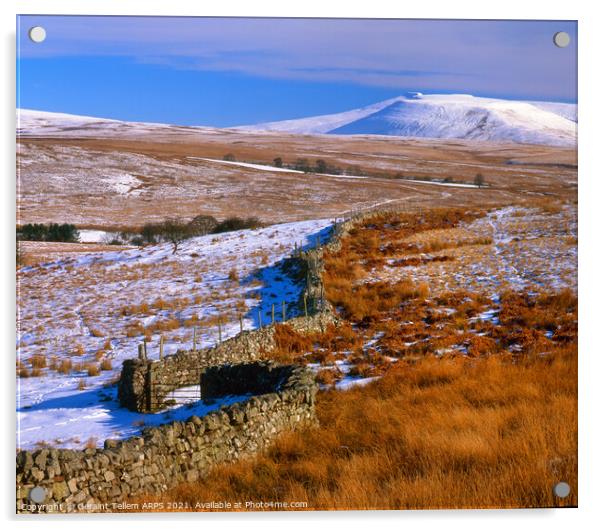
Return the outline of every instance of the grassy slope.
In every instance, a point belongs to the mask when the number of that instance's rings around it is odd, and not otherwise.
[[[360,356],[358,332],[366,333],[413,320],[417,331],[431,337],[444,326],[451,342],[485,333],[478,346],[469,345],[467,354],[434,355],[443,339],[431,339],[433,345],[409,356],[407,347],[389,347],[388,354],[397,352],[397,362],[379,365],[382,378],[372,384],[347,391],[323,391],[317,403],[320,428],[284,435],[265,453],[255,459],[221,466],[199,483],[179,485],[160,498],[143,497],[137,501],[184,501],[194,508],[196,502],[219,500],[234,502],[251,500],[307,502],[308,509],[402,509],[575,506],[577,502],[577,369],[576,298],[568,291],[531,298],[521,294],[505,293],[501,300],[499,325],[471,323],[471,315],[484,309],[477,296],[467,303],[463,291],[428,300],[428,287],[406,281],[365,286],[366,268],[383,251],[375,233],[408,254],[401,241],[407,233],[452,226],[472,215],[455,211],[428,213],[425,218],[378,218],[354,231],[337,254],[326,256],[326,290],[328,298],[342,309],[355,330],[349,323],[308,340],[281,327],[277,359],[302,361],[328,359],[344,348]],[[456,310],[451,318],[434,321],[426,327],[422,315],[441,303]],[[551,487],[559,481],[568,481],[574,489],[564,501],[554,497]],[[386,348],[401,330],[397,326],[382,342]],[[521,344],[518,352],[508,353],[509,343]],[[321,345],[321,352],[304,355],[312,346]],[[554,338],[545,338],[548,329],[554,329]]]

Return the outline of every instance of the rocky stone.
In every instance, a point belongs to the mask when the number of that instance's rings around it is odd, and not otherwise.
[[[77,479],[75,478],[73,478],[68,481],[67,480],[67,485],[71,493],[73,494],[78,490],[77,483]]]
[[[60,501],[65,498],[70,494],[69,489],[67,485],[63,480],[59,482],[54,482],[52,486],[52,496],[56,501]]]

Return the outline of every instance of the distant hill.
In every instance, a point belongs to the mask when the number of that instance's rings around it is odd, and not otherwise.
[[[401,96],[361,108],[339,113],[305,118],[237,127],[243,130],[262,131],[260,130],[304,134],[379,135],[495,141],[557,145],[574,145],[577,135],[577,108],[575,104],[549,102],[517,101],[477,97],[464,94],[442,95],[426,95],[414,93],[406,96]]]

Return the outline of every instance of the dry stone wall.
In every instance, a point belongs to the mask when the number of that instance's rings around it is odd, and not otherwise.
[[[229,394],[250,395],[246,401],[228,406],[204,416],[144,429],[142,435],[123,440],[106,440],[103,449],[44,449],[19,451],[16,458],[17,512],[58,512],[98,510],[111,510],[111,504],[123,501],[136,494],[161,492],[179,482],[197,480],[217,464],[236,460],[261,450],[283,431],[309,426],[316,423],[314,403],[318,387],[311,369],[299,366],[284,366],[261,360],[275,347],[273,325],[243,333],[211,348],[197,351],[180,351],[159,361],[133,359],[124,361],[118,389],[119,400],[123,406],[135,411],[152,412],[164,407],[166,394],[180,387],[200,383],[203,398],[210,399]],[[332,237],[326,246],[300,252],[294,257],[305,278],[305,289],[299,301],[299,313],[305,314],[286,322],[299,332],[323,331],[328,324],[338,322],[335,313],[324,297],[322,256],[326,248],[336,250],[341,240],[358,219],[352,219],[335,224]],[[43,487],[47,498],[41,503],[35,503],[29,497],[33,487]]]
[[[234,461],[253,454],[267,446],[274,438],[284,431],[310,426],[316,422],[314,403],[318,387],[311,370],[300,366],[283,366],[265,362],[210,368],[203,375],[203,385],[208,393],[214,397],[225,393],[263,391],[243,402],[227,406],[201,417],[194,416],[183,422],[179,421],[142,430],[142,435],[121,441],[107,440],[103,449],[70,450],[66,449],[45,449],[19,452],[17,456],[17,512],[76,512],[114,509],[113,504],[126,500],[133,495],[145,493],[160,493],[178,482],[195,480],[205,475],[217,464]],[[42,487],[48,496],[40,505],[30,500],[30,490],[35,486]],[[255,380],[246,384],[240,382],[243,376]]]

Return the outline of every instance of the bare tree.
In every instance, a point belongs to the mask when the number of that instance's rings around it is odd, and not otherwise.
[[[179,219],[168,219],[163,222],[162,233],[166,240],[170,242],[173,246],[173,254],[176,253],[180,242],[189,237],[190,229],[188,224]]]
[[[482,174],[481,173],[477,173],[475,176],[474,180],[474,184],[479,188],[483,187],[485,183],[485,180]]]

